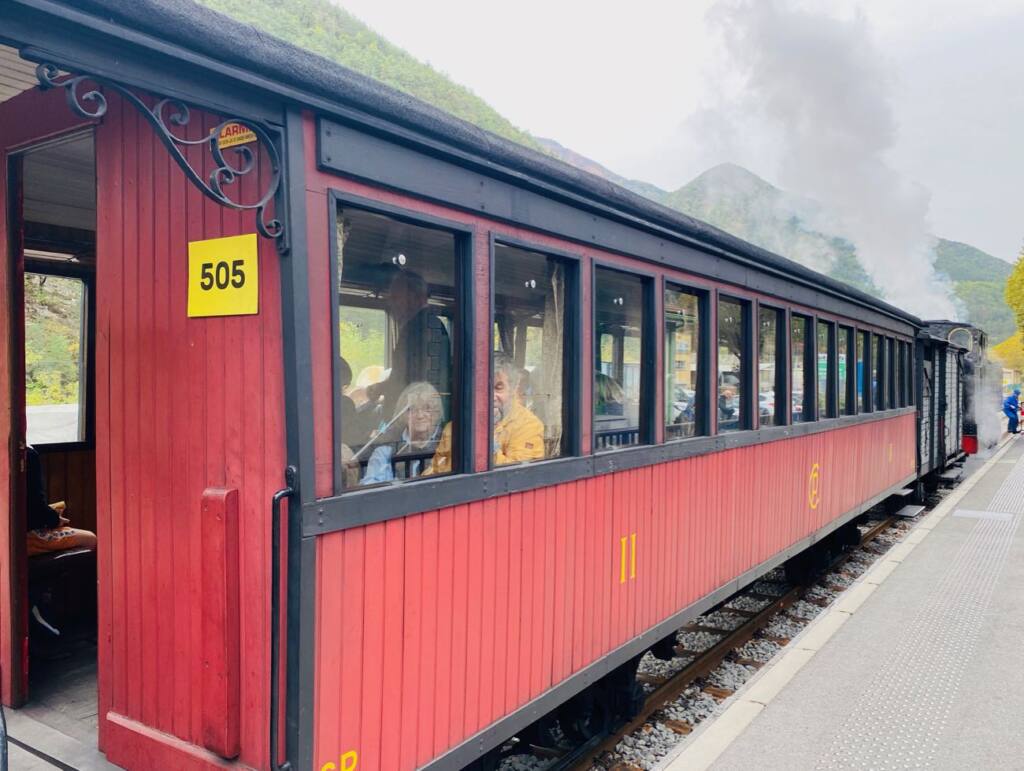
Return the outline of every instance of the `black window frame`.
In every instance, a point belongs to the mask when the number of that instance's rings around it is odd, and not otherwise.
[[[753,373],[756,366],[755,347],[754,314],[753,310],[756,304],[754,299],[728,292],[716,291],[714,298],[715,307],[714,340],[714,388],[715,435],[726,436],[757,428],[752,418],[757,408],[756,381]],[[740,425],[736,429],[724,432],[720,428],[717,415],[719,362],[718,360],[720,319],[719,308],[723,301],[738,303],[741,308],[741,406]]]
[[[757,413],[757,428],[766,428],[788,425],[790,420],[790,412],[787,386],[789,379],[788,371],[790,367],[789,348],[789,318],[788,309],[768,303],[756,303],[755,335],[757,372],[757,385],[755,397],[755,409]],[[776,313],[776,329],[775,382],[774,386],[775,404],[773,422],[768,425],[761,425],[759,410],[760,376],[760,323],[762,309]],[[783,400],[784,409],[780,409],[780,396]]]
[[[697,394],[695,414],[695,432],[693,436],[669,438],[666,431],[663,435],[663,444],[672,444],[709,436],[712,434],[711,410],[711,392],[713,391],[711,350],[712,346],[711,301],[713,293],[711,289],[697,285],[685,283],[663,275],[660,284],[661,298],[661,318],[657,325],[663,344],[665,335],[664,320],[664,294],[669,290],[682,292],[696,296],[698,312],[698,356],[697,381],[700,387]],[[664,371],[658,374],[664,388]],[[667,352],[663,347],[662,356],[667,362]],[[669,395],[663,392],[663,399],[667,401]],[[658,419],[663,421],[665,416],[659,415]]]
[[[588,454],[604,456],[608,454],[656,444],[657,399],[660,377],[655,371],[658,342],[656,336],[662,325],[655,319],[657,306],[656,286],[662,286],[653,273],[622,266],[616,263],[592,258],[590,274],[591,342],[592,367],[589,375],[591,440]],[[640,401],[638,443],[605,449],[598,449],[595,442],[594,385],[595,374],[600,360],[600,336],[597,332],[597,277],[600,270],[613,271],[641,279],[642,295],[642,320]]]
[[[503,235],[492,231],[489,235],[488,251],[489,271],[488,312],[488,401],[493,393],[493,333],[495,322],[495,287],[494,283],[496,248],[502,246],[528,251],[560,260],[569,268],[566,273],[565,322],[565,340],[563,348],[563,433],[565,437],[565,453],[555,458],[545,458],[529,463],[532,465],[562,458],[581,456],[581,422],[580,407],[582,304],[581,290],[582,256],[571,252],[552,248],[526,240]],[[493,447],[494,433],[494,420],[488,418],[487,447]],[[487,469],[491,470],[524,465],[494,466],[493,452],[489,450]]]
[[[394,489],[394,485],[343,487],[344,470],[339,449],[341,440],[341,385],[340,370],[341,348],[338,299],[336,293],[339,281],[336,227],[341,209],[358,210],[400,221],[415,226],[447,231],[453,235],[455,246],[455,302],[460,311],[458,323],[453,323],[452,359],[453,381],[452,408],[449,418],[457,427],[452,436],[453,459],[451,472],[441,477],[429,476],[403,480],[401,487],[435,483],[440,479],[473,472],[474,454],[474,392],[473,383],[475,366],[474,335],[475,330],[474,245],[477,228],[473,225],[430,215],[410,209],[332,189],[328,193],[328,224],[331,331],[332,433],[332,498],[353,494],[370,495]],[[455,415],[459,416],[458,424],[453,420]]]
[[[83,438],[71,441],[31,444],[42,454],[95,449],[95,357],[97,304],[96,299],[96,269],[90,265],[59,262],[24,255],[22,273],[82,280],[84,291],[84,311],[80,328],[80,336],[85,338],[79,349],[79,409],[84,412]],[[26,344],[23,317],[21,324],[22,347]],[[58,246],[49,246],[47,251],[60,251]],[[28,387],[23,376],[21,386],[24,391]],[[36,247],[26,244],[25,250],[29,251]],[[27,419],[25,425],[25,437],[27,442]],[[24,287],[21,291],[24,305]],[[21,279],[24,283],[24,274]]]

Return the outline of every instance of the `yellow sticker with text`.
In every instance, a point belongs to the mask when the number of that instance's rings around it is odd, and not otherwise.
[[[207,317],[253,315],[258,313],[258,241],[256,233],[238,236],[190,242],[188,246],[188,317]]]

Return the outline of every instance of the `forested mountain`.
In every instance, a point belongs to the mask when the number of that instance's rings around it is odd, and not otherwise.
[[[807,222],[828,220],[817,216],[817,204],[777,188],[746,169],[729,163],[716,166],[673,192],[639,180],[628,179],[552,140],[534,137],[513,125],[474,93],[389,42],[330,0],[197,0],[207,6],[380,81],[501,136],[542,151],[643,195],[868,292],[884,296],[858,261],[855,246],[843,238],[811,227]],[[1011,265],[964,243],[937,239],[935,268],[949,277],[970,320],[986,329],[995,341],[1013,333],[1014,319],[1001,294]]]
[[[723,164],[709,170],[678,190],[668,194],[665,200],[667,204],[729,232],[871,293],[881,294],[857,259],[855,246],[846,239],[810,228],[806,222],[819,213],[815,203],[780,190],[747,170],[731,164]],[[1015,332],[1014,317],[1003,296],[1004,287],[1013,265],[969,245],[936,237],[935,270],[948,277],[969,321],[986,330],[994,342],[1002,340]]]
[[[386,40],[342,8],[327,0],[196,0],[204,5],[400,90],[503,137],[537,149],[539,145],[529,134],[519,129],[471,91]]]

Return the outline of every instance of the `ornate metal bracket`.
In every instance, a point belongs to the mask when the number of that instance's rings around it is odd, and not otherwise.
[[[43,62],[36,67],[36,74],[41,89],[64,88],[69,108],[76,114],[86,119],[100,119],[106,114],[108,106],[104,93],[94,88],[81,93],[82,83],[101,85],[117,92],[133,105],[155,130],[158,138],[187,177],[205,196],[231,209],[255,211],[257,229],[261,235],[275,241],[280,251],[286,251],[286,229],[280,218],[267,219],[266,207],[273,200],[281,185],[282,169],[280,152],[273,138],[280,132],[263,123],[241,118],[232,118],[221,121],[205,137],[189,140],[175,134],[171,127],[185,127],[190,123],[191,113],[187,105],[179,99],[162,98],[151,108],[140,98],[122,85],[90,75],[73,75],[62,77],[56,64]],[[251,131],[269,155],[272,176],[261,196],[254,202],[246,203],[233,198],[227,189],[255,169],[256,152],[247,145],[221,148],[221,131],[229,125],[239,125]],[[215,166],[207,180],[191,165],[184,152],[188,147],[207,145]]]

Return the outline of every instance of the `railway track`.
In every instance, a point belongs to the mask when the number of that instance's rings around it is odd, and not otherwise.
[[[788,644],[790,638],[765,634],[764,630],[801,599],[823,609],[833,600],[810,596],[809,592],[822,575],[835,573],[858,552],[858,548],[844,551],[801,584],[793,585],[779,580],[761,579],[723,603],[719,608],[744,619],[737,627],[725,628],[699,619],[715,618],[714,611],[682,628],[679,632],[706,633],[720,638],[711,647],[698,651],[676,646],[675,654],[692,660],[675,673],[665,677],[639,672],[637,680],[651,688],[640,711],[633,719],[602,736],[596,736],[575,747],[532,745],[530,751],[538,763],[533,767],[547,771],[562,771],[604,768],[626,771],[640,768],[618,758],[616,749],[625,738],[643,731],[648,724],[657,723],[681,736],[689,734],[696,726],[684,720],[678,720],[658,714],[696,684],[701,685],[700,690],[720,702],[732,695],[733,689],[706,684],[703,680],[728,660],[757,670],[766,662],[735,656],[736,651],[755,638],[767,640],[780,646]],[[897,517],[885,516],[860,533],[859,547],[867,547],[897,521]],[[756,611],[737,608],[735,603],[742,598],[749,598]],[[842,592],[846,586],[832,584],[827,588],[834,593]],[[804,625],[808,620],[804,615],[788,619]],[[510,768],[522,768],[527,766],[514,765]]]

